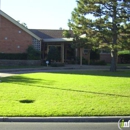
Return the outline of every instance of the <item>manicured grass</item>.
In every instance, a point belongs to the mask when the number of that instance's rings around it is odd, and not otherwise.
[[[66,72],[62,72],[52,73],[41,73],[23,74],[11,77],[2,78],[2,82],[0,84],[0,116],[94,116],[99,115],[103,116],[110,115],[130,115],[130,71],[122,71],[114,73],[109,72],[105,71],[82,71]]]

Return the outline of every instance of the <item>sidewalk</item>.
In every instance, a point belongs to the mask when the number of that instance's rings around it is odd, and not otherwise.
[[[83,66],[79,65],[66,65],[62,67],[52,67],[48,66],[47,68],[47,66],[43,66],[42,68],[42,66],[38,68],[23,68],[9,69],[0,69],[0,72],[4,72],[19,71],[34,70],[56,70],[71,69],[109,69],[109,66],[96,66],[92,65],[94,66],[90,65],[81,65]]]
[[[88,70],[86,71],[101,70],[108,70],[109,72],[110,66],[100,66],[94,65],[96,66],[92,65],[81,65],[83,66],[79,65],[66,65],[62,67],[53,67],[47,66],[49,67],[45,66],[42,66],[38,68],[24,68],[8,69],[0,69],[0,77],[4,77],[11,76],[18,74],[28,73],[39,72],[48,72],[63,71],[76,71],[74,70],[78,71],[83,70],[81,71]],[[130,70],[130,67],[125,66],[121,66],[121,67],[116,68],[119,70]]]
[[[74,64],[70,65],[66,65],[62,67],[52,67],[48,66],[47,68],[47,66],[43,66],[36,68],[23,68],[9,69],[0,69],[0,72],[9,72],[24,71],[28,71],[41,70],[41,71],[44,70],[61,70],[72,69],[70,70],[76,69],[80,69],[95,70],[109,70],[110,68],[110,66],[106,66],[94,65],[81,65],[83,66],[79,65],[74,65],[76,64],[72,65]],[[130,69],[130,67],[124,66],[119,66],[121,67],[117,67],[117,69]]]
[[[83,66],[77,65],[66,65],[62,67],[53,67],[47,66],[49,67],[45,66],[37,68],[24,68],[8,69],[0,69],[0,77],[4,77],[11,76],[18,74],[28,73],[39,72],[47,72],[62,71],[70,71],[70,70],[72,71],[77,70],[75,71],[82,70],[109,70],[109,66],[95,66],[81,65]]]

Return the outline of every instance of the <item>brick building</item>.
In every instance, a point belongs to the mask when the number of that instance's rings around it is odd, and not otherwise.
[[[25,50],[29,47],[28,46],[33,44],[35,47],[35,48],[40,50],[41,48],[41,39],[22,25],[6,14],[2,11],[0,9],[0,53],[22,53],[27,51]]]
[[[29,29],[25,27],[18,22],[2,11],[0,9],[0,53],[25,53],[29,45],[33,45],[35,49],[41,51],[42,55],[42,59],[46,59],[47,54],[50,46],[56,46],[60,49],[61,55],[61,62],[63,62],[63,63],[69,59],[74,59],[75,55],[75,49],[71,48],[71,42],[74,40],[71,38],[64,38],[62,34],[63,34],[63,30],[53,30],[35,29]],[[101,54],[101,60],[105,60],[108,62],[110,62],[110,54]],[[87,58],[87,55],[84,50],[82,54],[83,54],[83,56]],[[71,30],[70,32],[72,33]],[[78,54],[79,56],[79,51]]]

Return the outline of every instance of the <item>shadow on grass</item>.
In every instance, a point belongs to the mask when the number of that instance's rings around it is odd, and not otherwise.
[[[24,103],[28,104],[33,103],[36,101],[34,100],[30,100],[26,99],[24,100],[19,100],[20,103]]]
[[[93,76],[99,76],[114,77],[119,77],[130,78],[130,71],[129,70],[127,71],[122,71],[112,72],[104,70],[93,70],[95,71],[91,70],[87,71],[89,70],[81,70],[75,71],[77,70],[69,71],[65,70],[67,71],[62,71],[52,72],[50,73],[60,74],[64,74],[79,75],[83,75],[90,76],[88,75]]]
[[[88,75],[93,76],[99,76],[114,77],[121,77],[130,78],[130,70],[123,70],[115,72],[111,72],[107,70],[95,70],[89,69],[91,70],[85,69],[79,69],[75,70],[77,69],[73,69],[67,70],[69,69],[66,69],[62,70],[48,70],[38,71],[40,70],[36,71],[21,71],[16,74],[29,74],[33,73],[31,74],[40,73],[45,73],[60,74],[64,74],[79,75],[83,75],[90,76]]]
[[[68,89],[61,88],[55,87],[42,86],[38,86],[36,87],[41,87],[51,89],[55,89],[53,90],[57,89],[56,90],[68,91],[72,92],[85,93],[99,95],[107,96],[111,96],[124,97],[130,97],[130,96],[125,95],[113,94],[109,93],[95,92],[82,90]]]
[[[82,90],[68,89],[64,88],[52,87],[49,86],[55,83],[55,81],[50,79],[51,80],[38,79],[25,77],[23,76],[18,75],[20,76],[15,76],[2,78],[2,82],[11,83],[21,85],[19,84],[23,85],[27,85],[26,84],[33,87],[33,86],[36,87],[40,87],[50,89],[65,91],[76,92],[81,93],[92,94],[96,95],[111,96],[126,97],[130,97],[129,95],[114,94],[110,93],[97,92]],[[71,75],[75,74],[86,75],[103,76],[107,76],[122,77],[129,77],[130,75],[130,73],[124,72],[118,72],[114,73],[103,71],[99,72],[98,70],[98,73],[94,71],[86,71],[88,72],[82,71],[83,72],[79,71],[80,72],[75,71],[77,72],[54,72],[52,73],[59,74],[73,74]],[[35,84],[38,83],[42,84],[44,85]],[[126,73],[127,74],[122,74],[122,73]],[[26,104],[26,99],[25,102]],[[125,76],[122,76],[123,75]]]
[[[100,70],[96,69],[98,70],[88,69],[62,69],[62,70],[57,68],[57,71],[56,69],[52,70],[35,70],[25,71],[9,72],[7,74],[29,74],[33,73],[31,74],[40,73],[45,73],[60,74],[64,74],[79,75],[83,75],[90,76],[88,75],[95,76],[99,76],[114,77],[121,77],[130,78],[130,70],[122,70],[114,72],[111,72],[107,70]],[[6,74],[6,72],[4,73]]]
[[[6,77],[2,78],[2,83],[6,82],[4,83],[10,83],[22,85],[27,85],[25,84],[30,85],[32,85],[38,83],[40,83],[46,85],[50,85],[54,83],[56,81],[52,80],[38,79],[37,80],[34,76],[34,78],[30,78],[22,76],[18,75],[20,76],[16,76]]]

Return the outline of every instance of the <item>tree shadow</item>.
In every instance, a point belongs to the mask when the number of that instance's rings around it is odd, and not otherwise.
[[[102,70],[98,69],[100,70],[96,69],[98,70],[90,69],[76,69],[70,68],[70,69],[68,68],[60,69],[60,67],[55,68],[50,70],[51,69],[41,70],[43,69],[39,70],[31,70],[25,71],[27,70],[23,71],[9,72],[7,73],[6,71],[5,74],[29,74],[34,73],[32,74],[37,73],[51,73],[60,74],[64,74],[79,75],[85,75],[89,76],[87,75],[95,76],[99,76],[114,77],[119,77],[130,78],[130,70],[122,70],[114,72],[110,72],[109,70]]]
[[[85,93],[99,95],[108,96],[112,96],[116,97],[114,96],[119,97],[128,97],[126,98],[130,97],[130,96],[126,95],[115,94],[109,93],[96,92],[90,91],[81,90],[69,89],[60,88],[56,87],[42,86],[38,86],[36,87],[41,87],[51,89],[57,90],[68,91],[72,92]]]
[[[93,70],[95,71],[91,70],[69,70],[71,71],[65,70],[67,71],[54,71],[50,73],[60,74],[64,74],[75,75],[83,75],[90,76],[88,75],[93,76],[98,76],[113,77],[119,77],[130,78],[130,71],[122,71],[112,72],[105,70]],[[49,73],[51,72],[47,72],[45,73]]]
[[[25,77],[21,75],[17,75],[17,76],[6,77],[2,78],[2,82],[18,84],[20,85],[21,83],[21,85],[26,84],[30,86],[39,87],[50,89],[66,91],[82,93],[100,95],[109,96],[126,97],[130,97],[129,95],[116,94],[100,92],[87,91],[83,90],[68,89],[64,88],[52,87],[50,86],[53,85],[56,81],[51,79],[47,80],[43,79],[36,79],[35,77],[33,78]],[[73,71],[63,70],[65,71],[60,71],[44,72],[45,73],[57,74],[61,74],[78,75],[83,75],[90,76],[88,75],[95,76],[102,76],[113,77],[113,78],[115,77],[130,78],[130,71],[118,71],[114,73],[113,72],[105,71],[94,71],[82,70],[78,71],[74,70]],[[36,83],[41,83],[44,85],[34,84]],[[42,73],[43,73],[43,72],[39,72]]]
[[[18,76],[4,77],[2,79],[2,83],[5,83],[3,82],[7,83],[11,83],[15,84],[24,85],[26,84],[31,86],[32,85],[37,83],[41,83],[45,85],[51,85],[56,81],[49,79],[51,80],[39,79],[33,78],[25,77],[21,75],[16,75]]]

